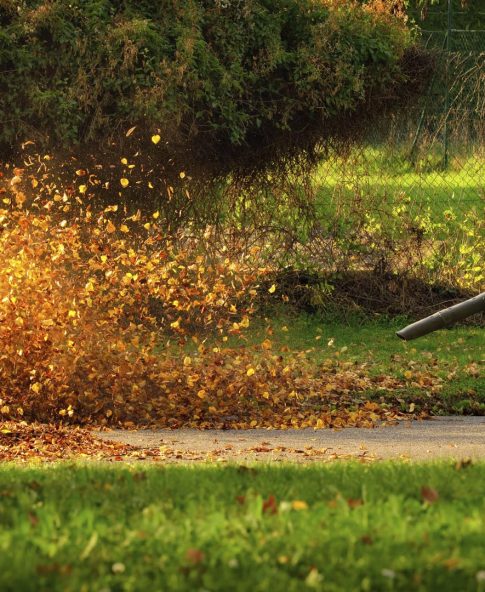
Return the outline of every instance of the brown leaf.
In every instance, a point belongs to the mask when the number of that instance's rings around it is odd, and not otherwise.
[[[435,503],[439,498],[439,493],[434,488],[427,486],[423,486],[421,489],[421,496],[423,500],[424,501],[430,504]]]
[[[194,565],[197,565],[203,562],[205,558],[205,554],[200,549],[194,548],[189,548],[186,553],[186,560],[190,563]]]
[[[274,514],[278,513],[278,508],[276,499],[274,495],[270,495],[267,499],[263,501],[263,508],[262,506],[263,513]]]
[[[36,527],[39,522],[39,518],[37,516],[34,512],[30,512],[28,513],[28,517],[30,524],[34,527]]]
[[[457,471],[473,466],[473,462],[472,459],[468,458],[469,459],[462,459],[456,462],[455,467]]]
[[[364,503],[362,499],[348,499],[347,502],[348,506],[353,509],[363,505]]]

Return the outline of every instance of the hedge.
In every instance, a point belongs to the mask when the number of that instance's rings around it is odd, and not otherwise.
[[[134,135],[148,140],[153,133],[160,134],[159,154],[168,162],[180,160],[211,170],[215,174],[279,165],[301,154],[309,158],[318,147],[345,140],[388,107],[409,99],[424,84],[431,65],[426,54],[417,49],[412,34],[403,21],[389,14],[383,1],[365,5],[337,0],[74,0],[0,0],[0,147],[4,152],[28,139],[45,148],[69,148],[106,145],[124,138],[128,129],[137,125]]]

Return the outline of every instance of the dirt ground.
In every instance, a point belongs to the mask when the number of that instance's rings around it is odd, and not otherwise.
[[[381,459],[420,461],[447,458],[459,460],[466,459],[485,459],[485,417],[441,417],[430,420],[402,422],[398,425],[377,427],[372,429],[350,428],[339,430],[265,430],[259,429],[242,431],[234,430],[209,430],[203,431],[187,429],[173,430],[140,430],[134,431],[116,430],[97,432],[96,436],[112,441],[125,443],[147,451],[147,458],[156,450],[158,460],[174,462],[201,461],[232,462],[256,460],[267,461],[295,461],[299,462],[328,461],[339,459],[357,459],[363,462]]]

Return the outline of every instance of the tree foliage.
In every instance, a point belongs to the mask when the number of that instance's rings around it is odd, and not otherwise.
[[[311,158],[316,148],[346,139],[372,120],[372,115],[408,96],[422,83],[430,64],[426,55],[419,52],[403,20],[391,14],[383,0],[362,5],[338,0],[107,0],[0,0],[0,143],[5,149],[25,140],[34,140],[38,145],[68,147],[119,141],[133,125],[138,127],[127,141],[134,142],[139,129],[160,135],[157,157],[162,164],[181,163],[218,175],[239,170],[247,172],[288,162],[298,155]]]

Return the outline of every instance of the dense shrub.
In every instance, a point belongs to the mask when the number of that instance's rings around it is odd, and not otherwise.
[[[357,128],[370,124],[372,114],[381,114],[383,108],[412,93],[423,82],[429,69],[429,59],[415,47],[411,34],[402,20],[389,14],[383,1],[361,6],[357,3],[328,0],[76,0],[0,0],[0,143],[5,149],[25,140],[33,140],[39,145],[70,147],[117,140],[136,124],[137,128],[126,141],[134,142],[139,133],[137,146],[156,153],[157,161],[179,172],[180,163],[218,175],[237,169],[246,172],[287,162],[297,155],[311,157],[317,147],[355,135]],[[149,143],[151,133],[161,136],[156,146]]]

